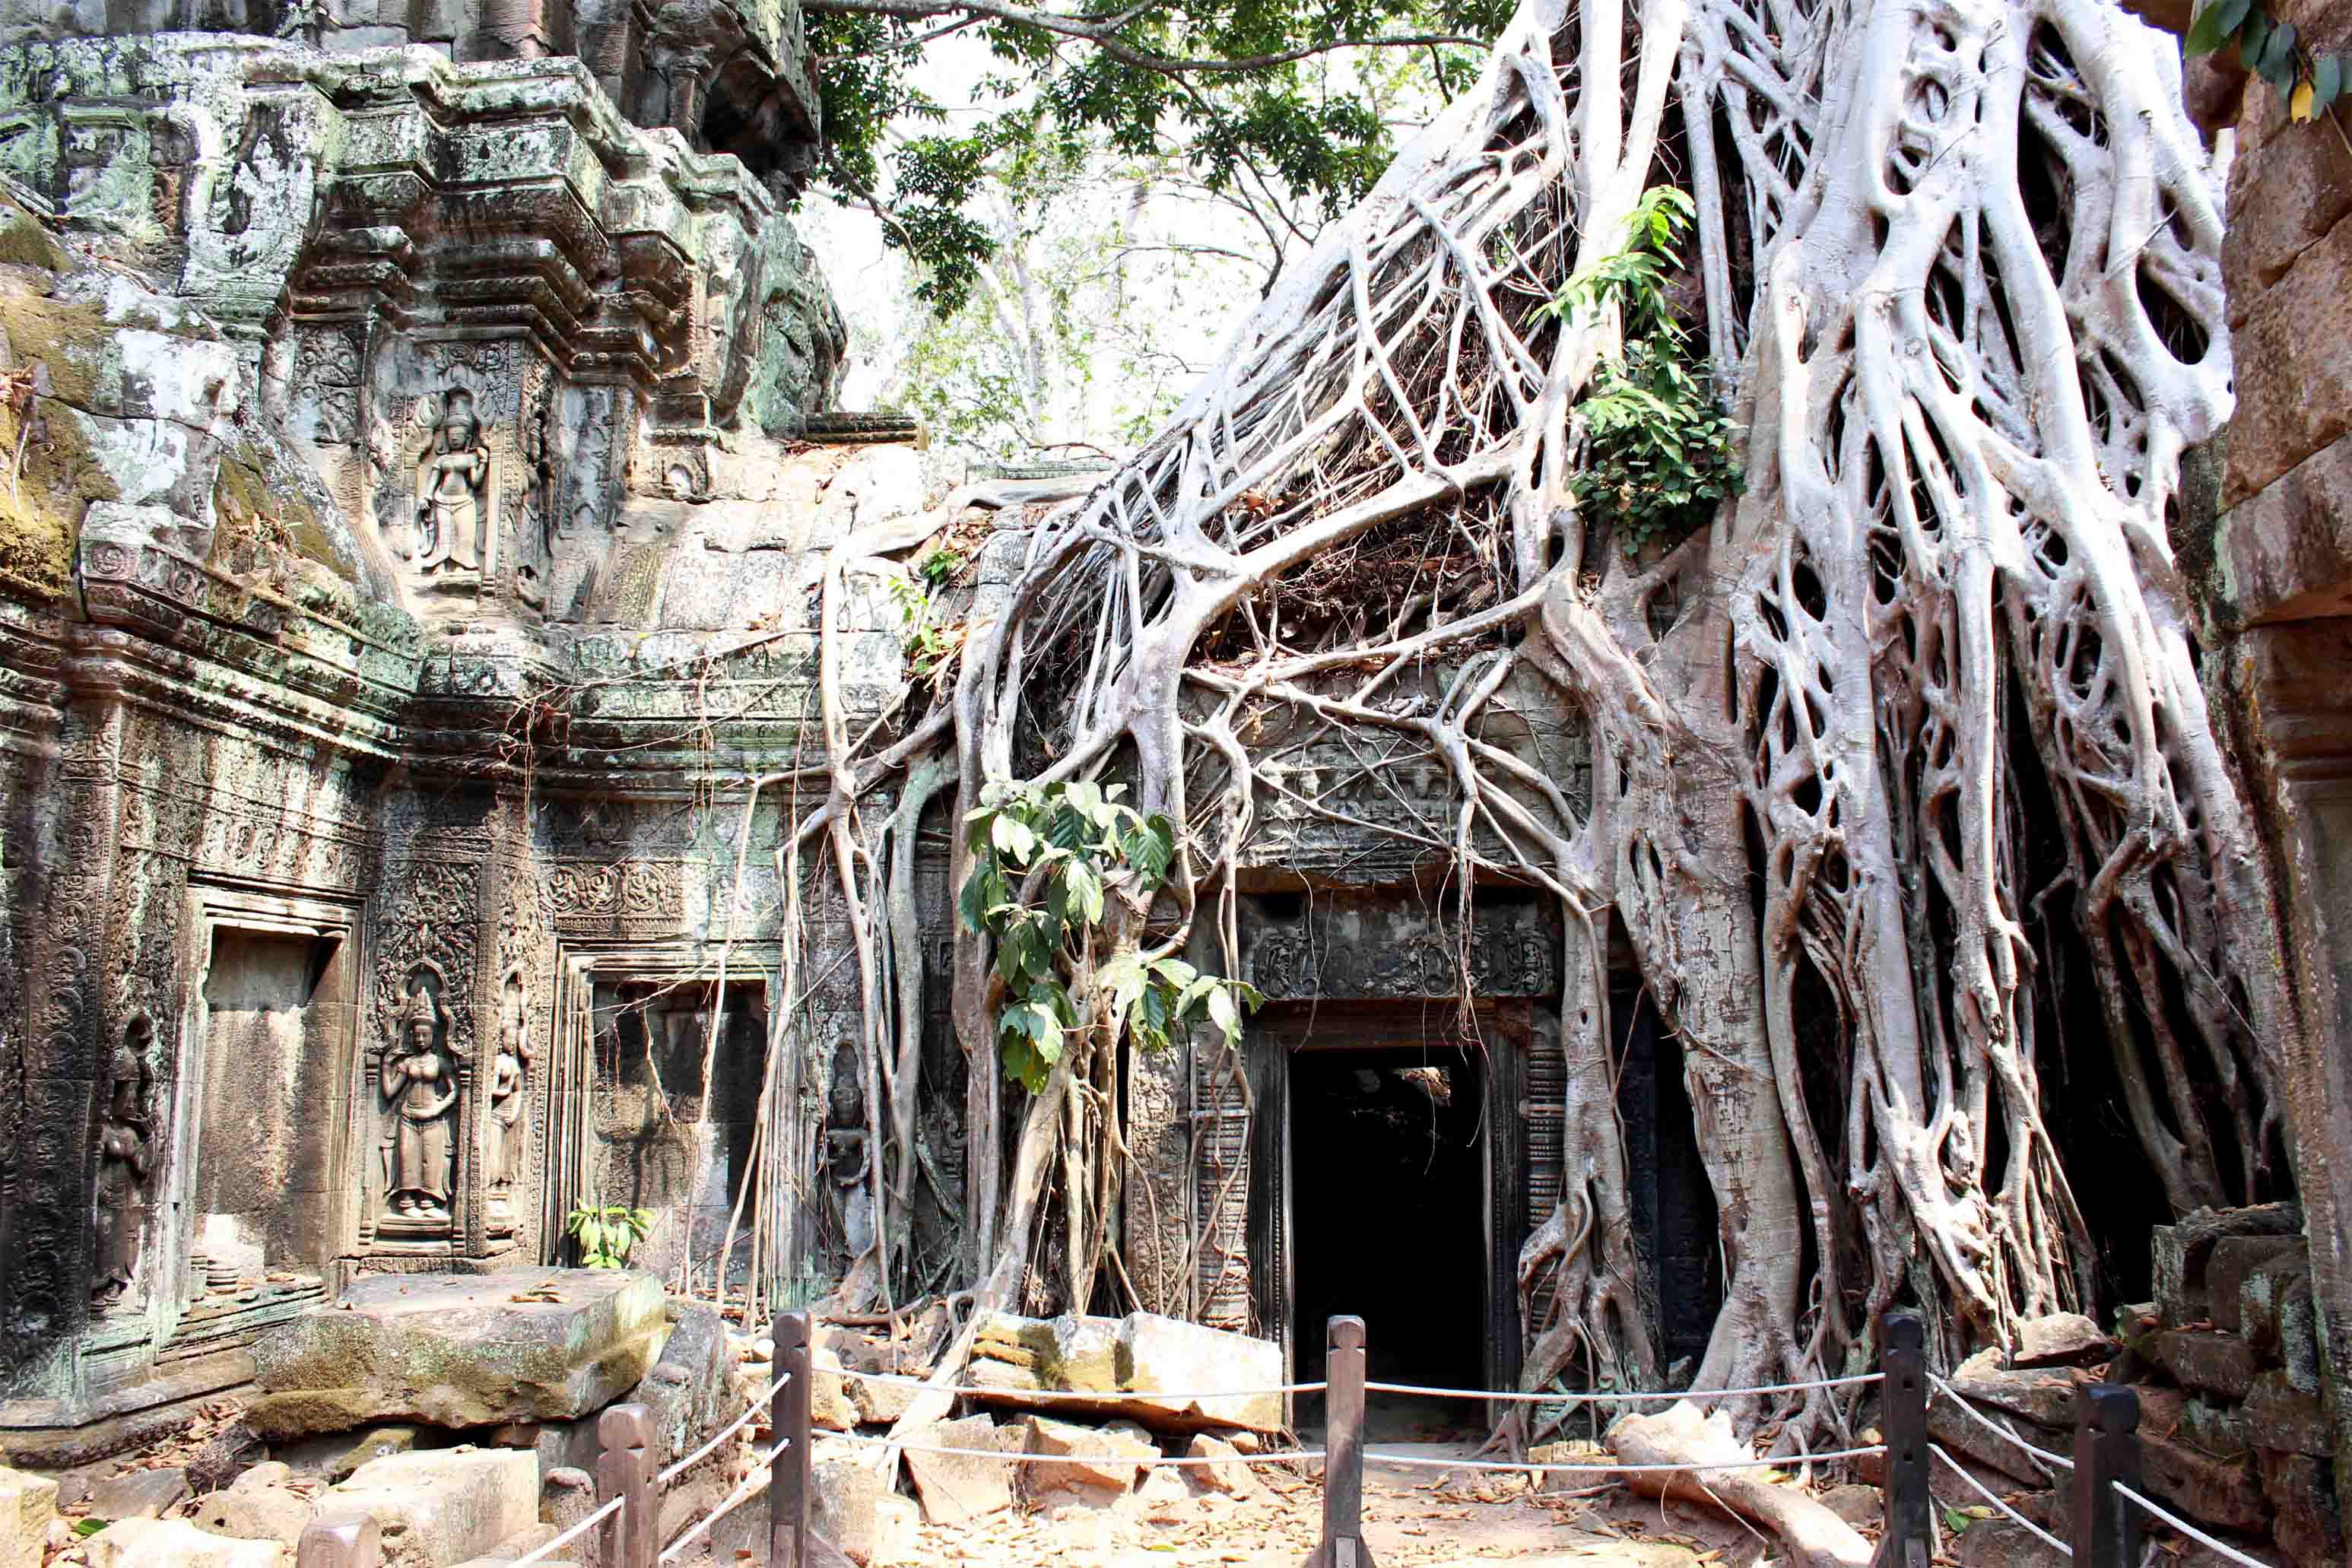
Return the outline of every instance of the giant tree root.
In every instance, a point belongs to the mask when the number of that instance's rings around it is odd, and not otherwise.
[[[1796,1561],[1811,1568],[1867,1568],[1874,1549],[1853,1527],[1804,1492],[1768,1479],[1769,1472],[1753,1468],[1707,1469],[1708,1464],[1740,1464],[1752,1460],[1753,1453],[1735,1438],[1727,1413],[1705,1414],[1685,1400],[1657,1415],[1627,1416],[1612,1427],[1610,1436],[1618,1457],[1629,1465],[1688,1464],[1697,1468],[1686,1472],[1632,1471],[1625,1477],[1634,1490],[1647,1496],[1712,1505],[1769,1528],[1778,1535]]]

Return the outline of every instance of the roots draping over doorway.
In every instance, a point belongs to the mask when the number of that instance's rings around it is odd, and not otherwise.
[[[2184,118],[2170,41],[2091,1],[1528,0],[1484,75],[1287,277],[1159,439],[1091,492],[1034,527],[1018,584],[972,624],[954,686],[924,717],[853,736],[829,640],[824,664],[826,796],[786,837],[788,897],[821,865],[855,936],[884,1241],[844,1289],[867,1305],[904,1281],[891,1248],[911,1197],[920,974],[909,874],[919,804],[951,779],[964,811],[995,781],[1118,777],[1186,830],[1169,888],[1147,907],[1117,907],[1073,964],[1074,995],[1112,946],[1178,952],[1238,974],[1236,864],[1268,800],[1360,832],[1412,833],[1461,889],[1497,879],[1546,890],[1566,912],[1567,1173],[1561,1205],[1522,1258],[1556,1304],[1530,1331],[1527,1381],[1658,1385],[1612,1091],[1606,940],[1613,918],[1680,1041],[1720,1224],[1727,1295],[1696,1383],[1717,1388],[1830,1375],[1866,1363],[1872,1314],[1901,1296],[1924,1302],[1948,1342],[1998,1339],[2013,1319],[2085,1301],[2085,1229],[2039,1106],[2053,943],[2084,953],[2108,1038],[2065,1048],[2112,1051],[2138,1139],[2175,1206],[2242,1200],[2275,1174],[2268,1061],[2286,1018],[2267,888],[2206,710],[2168,531],[2184,447],[2213,434],[2230,406],[2215,168]],[[1632,553],[1571,485],[1591,447],[1580,405],[1622,337],[1612,306],[1548,310],[1570,280],[1621,249],[1644,189],[1663,184],[1696,198],[1685,310],[1744,432],[1745,493],[1679,543]],[[1118,1137],[1118,1045],[1081,1026],[1045,1089],[1003,1118],[989,952],[959,931],[953,1016],[971,1068],[967,1282],[994,1302],[1043,1274],[1081,1298],[1117,1259],[1111,1214],[1130,1163]],[[1418,829],[1295,790],[1278,762],[1312,742],[1373,768],[1440,767],[1451,792]],[[1578,714],[1591,740],[1591,790],[1576,792],[1506,743],[1532,701]],[[1791,1448],[1836,1436],[1848,1415],[1819,1391],[1732,1412]],[[2054,809],[2056,851],[2028,857],[2021,791]],[[873,550],[853,540],[827,568],[827,628],[847,569]]]

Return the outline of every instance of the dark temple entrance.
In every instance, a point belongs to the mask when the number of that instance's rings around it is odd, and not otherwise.
[[[1301,1380],[1321,1380],[1328,1319],[1349,1312],[1366,1320],[1369,1377],[1382,1382],[1466,1389],[1481,1387],[1485,1372],[1486,1202],[1483,1079],[1478,1055],[1470,1049],[1434,1047],[1307,1050],[1292,1062],[1289,1107],[1294,1182],[1294,1342]],[[1396,1436],[1479,1422],[1481,1405],[1375,1394],[1370,1401],[1376,1426],[1398,1426]]]
[[[1251,1199],[1253,1279],[1260,1331],[1285,1339],[1296,1381],[1323,1378],[1328,1318],[1349,1313],[1366,1320],[1369,1375],[1375,1381],[1462,1390],[1515,1386],[1520,1352],[1514,1268],[1524,1233],[1518,1100],[1525,1091],[1526,1005],[1479,1004],[1479,1039],[1461,1038],[1453,1005],[1412,1002],[1270,1006],[1259,1016],[1268,1048],[1252,1053],[1253,1092],[1269,1113],[1257,1118]],[[1375,1394],[1369,1403],[1371,1433],[1385,1441],[1482,1431],[1490,1415],[1484,1403]],[[1320,1424],[1320,1396],[1304,1395],[1294,1407],[1302,1426]]]

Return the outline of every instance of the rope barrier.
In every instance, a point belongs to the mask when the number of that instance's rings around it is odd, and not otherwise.
[[[575,1542],[620,1509],[625,1500],[623,1497],[615,1496],[581,1521],[551,1540],[509,1564],[507,1568],[528,1568],[544,1562],[553,1553]]]
[[[750,1475],[713,1511],[700,1519],[657,1557],[658,1563],[669,1563],[678,1561],[688,1547],[705,1534],[719,1521],[747,1500],[766,1479],[776,1459],[791,1447],[791,1439],[783,1438],[761,1459]]]
[[[2121,1481],[2116,1481],[2112,1483],[2114,1491],[2137,1505],[2155,1519],[2214,1551],[2231,1562],[2248,1568],[2268,1568],[2268,1565],[2177,1517]]]
[[[853,1434],[827,1434],[828,1439],[871,1447],[890,1447],[902,1452],[996,1459],[1015,1464],[1094,1463],[1116,1465],[1132,1463],[1141,1468],[1179,1468],[1232,1464],[1280,1464],[1304,1460],[1320,1460],[1327,1457],[1323,1450],[1304,1450],[1250,1455],[1239,1453],[1227,1457],[1152,1455],[1149,1457],[1108,1454],[1057,1454],[945,1447],[891,1441],[887,1437]]]
[[[1884,1373],[1875,1372],[1836,1378],[1719,1390],[1708,1389],[1650,1392],[1474,1391],[1366,1381],[1366,1393],[1388,1393],[1465,1400],[1539,1404],[1580,1402],[1615,1404],[1682,1400],[1687,1398],[1725,1398],[1864,1384],[1883,1381]]]
[[[1930,1373],[1929,1380],[1933,1386],[1948,1396],[1963,1415],[2006,1443],[2047,1465],[2053,1465],[2071,1472],[2074,1468],[2073,1460],[2027,1442],[1973,1408],[1965,1396],[1939,1375]]]
[[[1363,1458],[1367,1463],[1379,1462],[1411,1468],[1611,1475],[1626,1473],[1696,1472],[1757,1468],[1795,1468],[1802,1466],[1885,1453],[1885,1446],[1880,1444],[1822,1453],[1717,1462],[1667,1463],[1610,1463],[1520,1462],[1471,1459],[1450,1459],[1364,1449]]]
[[[1097,1402],[1139,1399],[1190,1402],[1242,1399],[1326,1391],[1327,1382],[1288,1384],[1260,1389],[1225,1389],[1200,1392],[1165,1392],[1154,1389],[1079,1390],[1029,1390],[1007,1387],[935,1384],[922,1378],[848,1369],[823,1368],[819,1371],[865,1382],[907,1386],[967,1397],[1015,1398],[1025,1401],[1074,1401]]]
[[[1945,1463],[1960,1480],[2000,1512],[2047,1544],[2070,1559],[2074,1556],[2072,1547],[2046,1530],[2026,1519],[1972,1477],[1939,1446],[1931,1443],[1928,1447],[1931,1453]]]
[[[656,1488],[666,1488],[672,1480],[685,1473],[752,1421],[766,1413],[771,1401],[791,1380],[792,1373],[788,1371],[780,1374],[767,1389],[760,1394],[744,1413],[695,1451],[660,1473],[656,1479]]]

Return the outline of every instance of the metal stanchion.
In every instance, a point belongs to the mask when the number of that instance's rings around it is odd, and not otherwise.
[[[1887,1310],[1879,1321],[1882,1354],[1881,1425],[1885,1445],[1883,1483],[1885,1529],[1874,1560],[1874,1568],[1927,1568],[1933,1555],[1924,1322],[1916,1311]]]
[[[305,1527],[298,1542],[296,1568],[379,1568],[381,1554],[379,1529],[373,1518],[363,1514],[339,1514],[317,1518]]]
[[[2114,1489],[2116,1482],[2137,1489],[2141,1483],[2141,1455],[2137,1431],[2140,1414],[2137,1394],[2127,1386],[2093,1384],[2079,1389],[2074,1457],[2071,1541],[2074,1568],[2137,1568],[2141,1526],[2138,1510]]]
[[[625,1500],[617,1515],[589,1538],[599,1546],[593,1556],[598,1568],[654,1568],[657,1542],[657,1500],[655,1489],[656,1458],[649,1411],[644,1405],[624,1404],[606,1408],[599,1421],[598,1492],[600,1504],[618,1496]]]
[[[811,1568],[807,1520],[807,1484],[810,1460],[813,1368],[812,1325],[808,1312],[778,1312],[772,1321],[774,1356],[772,1364],[790,1376],[772,1396],[771,1437],[786,1445],[774,1459],[769,1484],[770,1527],[769,1568]]]
[[[1324,1531],[1322,1542],[1307,1560],[1307,1568],[1373,1568],[1373,1558],[1361,1538],[1361,1511],[1366,1363],[1364,1321],[1356,1316],[1336,1316],[1328,1321],[1324,1493]]]

